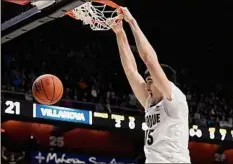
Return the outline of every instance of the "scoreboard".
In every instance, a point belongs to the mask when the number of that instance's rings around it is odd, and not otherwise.
[[[112,113],[96,112],[86,109],[78,109],[68,108],[56,106],[49,106],[40,104],[9,100],[1,100],[1,106],[2,110],[1,111],[2,116],[9,116],[15,119],[19,118],[25,118],[36,121],[40,121],[42,120],[46,121],[61,122],[65,123],[65,122],[81,126],[83,125],[92,128],[118,129],[123,130],[128,130],[137,132],[141,132],[146,131],[147,127],[144,121],[144,117],[140,116],[124,115]],[[189,131],[190,139],[203,139],[212,140],[233,141],[233,129],[228,128],[210,127],[201,127],[197,125],[190,125]]]
[[[6,114],[18,116],[32,117],[33,117],[33,109],[32,111],[33,105],[30,103],[26,103],[17,101],[7,100],[2,100],[1,103],[1,109],[2,109],[1,111],[3,115]]]
[[[2,110],[2,115],[10,115],[32,119],[40,119],[54,121],[60,121],[82,125],[110,128],[126,129],[135,130],[142,130],[142,124],[144,120],[143,117],[137,116],[124,115],[116,114],[112,114],[100,112],[95,112],[87,110],[79,109],[68,108],[55,106],[50,106],[33,103],[24,102],[9,100],[2,100],[1,104]]]

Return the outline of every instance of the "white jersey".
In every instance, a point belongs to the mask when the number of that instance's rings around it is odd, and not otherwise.
[[[190,160],[188,146],[189,136],[188,113],[188,107],[185,95],[171,82],[172,90],[171,95],[172,101],[164,99],[157,104],[151,107],[150,98],[148,98],[147,103],[145,118],[146,123],[148,128],[145,133],[145,144],[144,148],[146,159],[146,163],[191,163]]]

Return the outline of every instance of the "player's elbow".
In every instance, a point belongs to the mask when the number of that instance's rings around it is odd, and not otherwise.
[[[126,67],[128,68],[124,68],[125,73],[128,77],[132,77],[135,73],[138,73],[137,69],[136,69],[132,67]]]
[[[142,59],[146,59],[145,60],[151,56],[157,57],[155,50],[153,48],[150,43],[149,43],[147,39],[141,39],[140,42],[139,41],[137,48],[138,46],[138,51]]]
[[[150,55],[146,55],[145,59],[144,57],[144,62],[147,67],[149,70],[153,70],[153,72],[155,72],[159,69],[158,66],[160,65],[158,60],[156,56]]]
[[[137,69],[137,65],[132,63],[133,64],[128,64],[130,63],[126,64],[123,66],[124,70],[126,73],[130,73],[130,74],[134,72],[135,72],[139,71]]]

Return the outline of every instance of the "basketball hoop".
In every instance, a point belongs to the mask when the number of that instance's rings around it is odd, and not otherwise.
[[[107,19],[116,17],[117,15],[118,10],[120,6],[113,2],[108,0],[93,0],[89,2],[87,2],[65,13],[65,15],[67,15],[77,20],[81,20],[82,21],[84,25],[90,25],[90,28],[95,31],[103,31],[111,29],[111,25],[114,25],[112,24],[107,24]],[[115,23],[119,23],[117,22],[112,22]]]

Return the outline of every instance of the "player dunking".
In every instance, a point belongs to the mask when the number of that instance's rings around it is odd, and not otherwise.
[[[127,8],[121,8],[122,14],[118,15],[118,17],[107,20],[110,24],[118,18],[119,23],[111,26],[116,35],[118,47],[122,65],[131,87],[138,100],[145,109],[145,118],[148,128],[145,134],[145,144],[144,148],[146,159],[146,163],[190,163],[190,160],[188,146],[189,135],[188,120],[188,107],[186,97],[178,87],[174,84],[175,76],[173,71],[167,65],[160,65],[157,55],[138,25],[136,21],[128,10]],[[123,17],[126,22],[128,22],[134,36],[139,54],[147,68],[145,75],[145,81],[138,72],[136,62],[127,40],[126,34],[123,28],[122,21]]]

